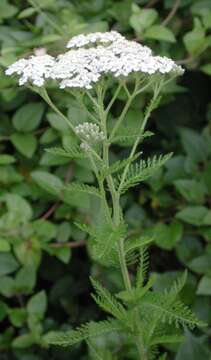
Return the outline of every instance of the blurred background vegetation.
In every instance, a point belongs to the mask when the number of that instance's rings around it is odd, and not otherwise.
[[[154,178],[124,197],[123,206],[132,233],[148,233],[152,231],[156,234],[155,244],[150,248],[151,264],[150,271],[159,274],[155,287],[157,291],[167,288],[186,267],[189,271],[188,280],[182,294],[183,301],[192,307],[200,319],[208,322],[208,327],[191,333],[186,330],[185,342],[172,348],[164,344],[160,352],[167,353],[167,359],[184,360],[207,360],[211,358],[208,340],[211,333],[211,245],[211,57],[211,0],[141,0],[137,1],[127,0],[0,0],[0,6],[0,104],[1,108],[0,137],[0,318],[1,325],[0,344],[0,360],[42,360],[99,359],[82,344],[71,349],[45,348],[42,339],[43,334],[52,329],[69,329],[91,319],[99,319],[103,316],[95,306],[89,294],[91,290],[88,275],[93,274],[112,289],[119,289],[121,278],[117,271],[92,262],[86,247],[85,235],[75,227],[74,221],[84,218],[88,222],[98,205],[88,197],[62,193],[63,184],[75,179],[93,183],[94,178],[86,163],[82,160],[69,164],[69,160],[46,152],[45,148],[59,144],[69,145],[73,140],[63,120],[49,110],[39,96],[24,88],[18,87],[14,80],[4,75],[4,68],[20,57],[46,50],[52,54],[63,51],[66,43],[70,37],[82,32],[104,31],[114,29],[127,36],[151,47],[156,54],[170,56],[187,69],[179,83],[170,86],[161,104],[152,117],[148,129],[157,135],[145,140],[145,153],[150,154],[174,151],[174,156]],[[128,346],[126,339],[109,336],[97,339],[96,346],[100,347],[103,360],[115,359],[116,352],[119,359],[134,359],[133,349]],[[59,107],[76,121],[80,118],[86,120],[87,113],[63,92],[57,89],[52,95]],[[127,116],[123,131],[134,133],[145,103],[143,96],[137,99]],[[113,158],[122,157],[130,144],[117,144]],[[120,94],[118,103],[111,115],[111,121],[124,101]]]

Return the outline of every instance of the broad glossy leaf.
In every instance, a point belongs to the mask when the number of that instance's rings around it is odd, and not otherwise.
[[[206,276],[203,276],[198,285],[197,294],[202,295],[211,295],[211,275],[210,277]]]
[[[36,150],[37,146],[37,141],[36,137],[32,134],[14,133],[15,134],[11,135],[11,141],[15,148],[23,155],[28,158],[31,158],[34,154]]]
[[[31,297],[27,304],[27,311],[30,315],[34,315],[40,319],[42,319],[45,313],[47,306],[47,297],[45,291],[43,290],[36,294]]]
[[[198,18],[195,18],[194,21],[194,26],[192,30],[184,35],[183,40],[186,48],[189,53],[195,55],[195,54],[199,54],[202,50],[206,43],[205,34],[205,30],[203,26]]]
[[[202,206],[187,206],[189,207],[185,207],[176,214],[176,218],[181,220],[189,224],[197,226],[204,225],[206,224],[204,222],[209,210],[206,207]]]
[[[205,161],[207,156],[207,152],[208,152],[206,144],[203,138],[200,134],[193,130],[188,128],[181,128],[180,130],[180,134],[183,147],[188,156],[197,162]]]
[[[132,14],[130,18],[130,24],[135,31],[140,34],[146,29],[150,27],[155,21],[157,19],[158,15],[157,11],[154,9],[142,9],[137,6],[138,5],[133,4],[132,7]]]
[[[44,111],[44,104],[40,102],[41,103],[29,103],[19,108],[14,115],[12,121],[14,126],[17,131],[24,132],[30,132],[36,129],[39,125],[41,121]]]
[[[12,254],[8,253],[0,253],[0,275],[6,275],[12,273],[18,269],[19,265],[15,258]]]
[[[31,175],[32,179],[44,190],[55,196],[60,196],[63,188],[63,184],[59,177],[56,177],[58,176],[52,174],[45,171],[40,171],[38,170],[31,173]]]
[[[172,43],[176,42],[175,36],[174,35],[172,31],[168,28],[164,26],[160,25],[152,25],[152,26],[148,28],[144,34],[145,38],[148,39],[152,39],[156,40],[169,42]]]

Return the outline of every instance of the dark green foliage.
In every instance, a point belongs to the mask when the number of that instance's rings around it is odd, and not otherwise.
[[[157,1],[152,5],[147,1],[120,1],[108,0],[92,1],[35,0],[31,1],[1,0],[0,5],[1,94],[0,99],[1,110],[0,137],[1,144],[0,167],[1,192],[0,197],[0,313],[1,329],[0,344],[1,356],[3,360],[82,359],[99,359],[103,360],[136,359],[136,354],[130,338],[125,337],[119,320],[110,319],[97,321],[104,316],[94,305],[90,295],[89,274],[95,275],[106,288],[109,283],[112,294],[118,294],[116,301],[126,308],[140,302],[140,313],[145,329],[145,339],[152,347],[155,360],[202,360],[210,358],[210,351],[206,334],[210,332],[209,328],[198,329],[194,334],[185,329],[183,342],[181,326],[176,334],[172,329],[172,323],[184,323],[191,326],[196,321],[192,314],[181,304],[181,300],[194,311],[199,319],[211,325],[211,271],[210,260],[211,224],[210,207],[211,185],[210,86],[211,64],[210,55],[211,7],[209,1]],[[115,240],[124,229],[116,229],[113,234],[108,224],[102,227],[99,220],[100,214],[99,197],[90,195],[90,191],[96,195],[94,178],[89,163],[63,119],[55,116],[38,95],[24,88],[17,87],[15,81],[4,75],[4,68],[19,57],[31,55],[35,48],[45,47],[52,54],[59,52],[70,37],[78,32],[103,31],[111,28],[116,29],[128,36],[153,47],[155,53],[169,56],[184,64],[187,70],[184,78],[176,85],[170,84],[140,141],[145,143],[144,158],[152,159],[155,153],[175,153],[162,168],[157,167],[153,177],[148,179],[149,172],[145,171],[145,181],[123,197],[122,202],[130,235],[124,244],[132,279],[136,287],[131,301],[127,293],[122,292],[121,279],[115,270],[118,260],[117,254],[112,259],[110,243],[115,247]],[[128,162],[131,170],[122,191],[143,179],[134,162],[139,162],[138,158],[127,160],[128,148],[136,139],[139,120],[148,102],[149,94],[145,93],[133,102],[124,136],[118,134],[111,140],[115,143],[111,168],[102,169],[102,178],[112,173],[117,177]],[[88,114],[64,93],[58,90],[51,93],[61,110],[77,123],[87,120]],[[46,341],[53,341],[53,335],[43,335],[58,329],[71,331],[61,339],[60,335],[54,338],[55,344],[62,341],[66,345],[83,340],[88,341],[88,347],[77,345],[65,351],[46,347]],[[124,105],[125,97],[120,92],[116,106],[112,107],[109,122],[115,121],[117,115]],[[85,250],[85,230],[94,246]],[[190,271],[185,284],[180,275],[185,266]],[[172,283],[179,275],[180,282],[170,290]],[[133,278],[134,266],[138,266],[137,280]],[[76,330],[68,330],[82,323],[88,324]],[[72,190],[78,183],[80,187],[75,197]],[[156,235],[151,244],[151,230]],[[68,197],[64,195],[64,189],[69,189]],[[149,267],[148,254],[152,255]],[[154,291],[160,294],[155,300]],[[87,105],[92,111],[92,103]],[[161,317],[166,322],[160,324]],[[175,308],[170,301],[175,301]],[[149,246],[148,250],[141,245]]]

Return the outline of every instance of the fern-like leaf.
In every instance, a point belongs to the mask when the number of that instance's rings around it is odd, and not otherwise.
[[[126,253],[126,262],[127,266],[130,266],[136,264],[139,260],[139,253],[137,251],[133,250],[131,251]]]
[[[176,299],[179,293],[180,293],[184,286],[186,282],[187,278],[187,271],[185,270],[182,275],[175,280],[173,284],[169,290],[169,291],[164,292],[169,295],[169,303],[170,301],[172,302]]]
[[[125,135],[119,135],[115,136],[112,140],[112,143],[115,143],[126,146],[130,146],[131,144],[131,142],[135,142],[138,136],[137,133],[133,133],[135,134]],[[154,134],[154,133],[150,131],[146,131],[145,133],[140,136],[140,141],[147,137],[153,136]]]
[[[116,180],[117,185],[119,185],[119,191],[122,193],[126,192],[129,188],[136,186],[139,183],[146,180],[155,174],[158,169],[162,166],[169,160],[172,155],[172,153],[170,153],[165,155],[155,156],[153,158],[149,158],[146,160],[142,160],[138,163],[130,165],[127,175],[123,183],[121,185],[121,175],[118,176]]]
[[[119,320],[121,320],[125,319],[127,314],[126,310],[122,304],[105,288],[98,283],[97,281],[92,278],[91,277],[91,281],[94,288],[96,292],[96,295],[92,294],[93,299],[94,299],[98,306],[111,315]]]
[[[160,344],[179,343],[184,341],[185,337],[182,335],[165,335],[161,336],[155,336],[152,340],[150,344],[151,346]]]
[[[136,154],[133,157],[121,160],[119,160],[110,165],[108,168],[103,168],[101,171],[101,178],[103,179],[107,177],[107,176],[120,171],[120,170],[124,168],[129,164],[130,164],[134,161],[139,157],[141,153],[140,152]]]
[[[149,267],[149,255],[148,251],[146,247],[142,247],[140,251],[140,261],[139,266],[137,270],[136,281],[136,286],[137,288],[142,287],[143,284],[146,279],[147,274]]]
[[[148,311],[153,311],[159,315],[160,313],[161,321],[170,324],[174,323],[178,328],[179,324],[188,326],[193,329],[195,326],[203,326],[204,323],[197,319],[190,309],[186,306],[180,301],[178,300],[173,303],[168,303],[169,299],[168,295],[156,293],[148,292],[142,299],[142,306]]]
[[[120,238],[124,238],[126,233],[126,226],[125,224],[121,224],[118,226],[114,228],[108,224],[107,224],[96,227],[95,232],[95,233],[92,240],[93,244],[92,249],[93,255],[95,259],[108,265],[111,265],[116,258],[116,254],[117,250],[116,251],[117,243]]]
[[[50,332],[44,336],[44,341],[49,344],[63,346],[71,346],[77,343],[90,338],[96,338],[104,334],[116,331],[121,331],[122,327],[120,323],[116,320],[112,319],[96,322],[90,322],[81,326],[75,330],[73,330],[62,332],[56,332],[54,331]]]
[[[158,96],[156,99],[154,98],[151,99],[146,107],[144,111],[144,116],[148,116],[146,115],[149,114],[156,109],[159,105],[161,100],[161,96]]]
[[[83,232],[84,232],[90,235],[94,235],[95,233],[94,229],[89,225],[78,221],[75,221],[74,224],[75,226]]]
[[[72,159],[77,158],[79,159],[84,158],[86,157],[84,152],[82,152],[78,146],[67,146],[63,148],[61,147],[55,147],[46,149],[46,151],[54,155],[57,155],[65,157]]]
[[[90,195],[95,195],[93,196],[101,197],[101,195],[99,191],[96,187],[85,184],[78,183],[74,182],[73,182],[64,187],[64,192],[69,194],[72,193],[76,194],[77,193],[86,193]]]
[[[141,236],[141,237],[133,239],[128,239],[125,244],[124,249],[126,254],[131,251],[139,249],[151,243],[154,239],[154,237],[152,236]]]
[[[125,290],[118,293],[117,297],[121,299],[124,303],[131,304],[131,303],[135,304],[140,302],[141,299],[148,291],[153,286],[155,282],[157,277],[156,274],[153,274],[149,279],[145,286],[144,286],[141,288],[133,288],[129,290]]]

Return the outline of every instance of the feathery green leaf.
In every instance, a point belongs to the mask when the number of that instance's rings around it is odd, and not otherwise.
[[[128,189],[137,185],[142,181],[144,181],[155,174],[158,169],[169,160],[173,153],[169,153],[169,154],[157,156],[156,155],[152,158],[148,158],[147,160],[142,160],[138,163],[130,165],[127,175],[123,183],[121,185],[121,178],[122,176],[120,175],[116,178],[117,186],[119,186],[119,191],[122,193],[126,192]]]
[[[172,299],[172,301],[174,301],[183,288],[186,282],[187,278],[187,270],[185,270],[181,276],[177,279],[174,282],[169,291],[166,291],[166,292]]]
[[[138,238],[133,239],[129,239],[125,242],[125,246],[124,247],[125,253],[127,253],[131,251],[136,249],[140,249],[142,247],[147,245],[153,241],[154,240],[154,236],[149,236],[145,235],[147,236],[142,236]]]
[[[142,299],[141,305],[148,311],[154,311],[160,315],[162,322],[166,322],[170,324],[174,323],[178,328],[179,324],[190,326],[190,328],[194,328],[196,326],[203,326],[204,323],[197,319],[190,309],[186,306],[180,301],[178,300],[173,303],[168,303],[169,299],[168,295],[150,292],[148,292]]]
[[[126,233],[126,225],[121,223],[118,227],[113,227],[108,224],[103,225],[96,227],[95,232],[93,235],[92,243],[93,243],[92,249],[94,258],[97,260],[102,261],[106,264],[109,265],[113,264],[114,265],[117,253],[117,243],[120,238],[124,238]]]
[[[146,279],[147,274],[149,266],[149,255],[148,251],[146,247],[142,247],[140,251],[140,259],[139,266],[137,270],[136,281],[136,286],[137,288],[142,287],[143,284]]]
[[[116,318],[120,320],[123,320],[126,316],[126,310],[122,304],[105,288],[98,283],[97,281],[92,278],[91,277],[91,281],[94,288],[96,292],[96,295],[92,294],[92,296],[95,301],[98,305],[98,306],[108,313],[109,313]]]
[[[118,135],[116,136],[112,139],[112,143],[116,143],[121,144],[127,146],[131,145],[131,140],[133,140],[135,142],[138,136],[136,132],[135,134],[127,135]],[[140,141],[145,138],[148,137],[153,136],[154,134],[154,133],[150,131],[146,131],[145,133],[140,136]]]
[[[119,160],[115,162],[108,167],[106,168],[107,167],[102,168],[101,173],[101,178],[103,179],[107,177],[107,176],[120,171],[123,168],[129,164],[130,164],[134,161],[139,157],[141,153],[140,152],[136,154],[133,157],[121,160]]]
[[[59,332],[54,331],[50,332],[44,336],[44,341],[49,344],[63,346],[70,346],[87,339],[91,338],[95,338],[109,332],[118,331],[122,330],[121,324],[117,321],[113,319],[110,319],[97,322],[90,322],[81,326],[75,330],[72,330],[64,332]]]
[[[78,222],[80,221],[75,221],[74,224],[77,228],[84,232],[90,234],[88,235],[93,235],[95,234],[94,229],[89,225],[84,223]]]
[[[116,296],[119,298],[124,302],[127,303],[138,303],[140,300],[146,293],[154,284],[156,280],[156,274],[153,274],[149,279],[145,286],[141,288],[133,288],[129,290],[122,291]]]
[[[183,335],[165,335],[161,336],[155,336],[152,340],[150,344],[151,346],[159,344],[178,343],[183,342],[185,338]]]
[[[80,146],[68,146],[68,147],[61,148],[63,147],[58,147],[50,148],[46,149],[46,151],[54,155],[57,155],[65,157],[72,159],[75,158],[80,158],[78,159],[84,158],[86,157],[84,152],[81,151],[79,147]]]
[[[101,197],[101,195],[99,191],[96,187],[85,184],[75,183],[77,182],[73,182],[64,187],[64,192],[71,193],[71,192],[76,194],[77,193],[86,193],[90,195],[95,195],[93,196]]]

